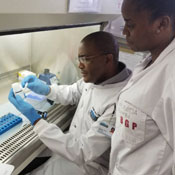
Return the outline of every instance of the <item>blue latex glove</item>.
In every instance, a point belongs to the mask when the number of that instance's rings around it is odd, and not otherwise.
[[[30,75],[26,77],[22,80],[21,84],[23,88],[25,87],[26,83],[28,83],[27,88],[28,88],[34,92],[41,95],[48,95],[50,91],[50,87],[42,81],[35,76],[34,75]]]
[[[13,93],[13,89],[11,89],[8,97],[9,100],[16,108],[18,110],[25,116],[29,119],[32,125],[34,125],[34,122],[40,118],[41,118],[41,117],[33,107],[33,106],[26,102],[18,95],[15,96],[14,91]]]

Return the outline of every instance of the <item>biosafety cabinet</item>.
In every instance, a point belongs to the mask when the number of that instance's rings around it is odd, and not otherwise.
[[[76,81],[81,77],[77,67],[76,56],[77,58],[77,51],[80,40],[86,35],[92,32],[98,31],[103,29],[107,22],[118,17],[118,9],[116,5],[117,1],[111,0],[89,1],[77,0],[32,0],[28,1],[24,0],[1,0],[0,13],[0,99],[0,119],[1,123],[0,130],[0,163],[5,163],[13,165],[15,168],[12,174],[14,175],[18,174],[36,157],[43,151],[46,149],[45,145],[40,141],[33,131],[29,121],[12,106],[8,101],[8,94],[12,84],[19,81],[19,72],[26,70],[33,72],[38,76],[39,74],[43,73],[44,69],[49,69],[58,79],[59,84],[71,84]],[[75,110],[76,106],[62,106],[59,104],[48,103],[47,99],[44,101],[38,101],[33,99],[32,103],[40,109],[44,108],[43,111],[47,112],[47,121],[58,125],[63,131],[68,128]],[[23,119],[22,121],[10,129],[3,133],[2,117],[9,115],[14,115]]]

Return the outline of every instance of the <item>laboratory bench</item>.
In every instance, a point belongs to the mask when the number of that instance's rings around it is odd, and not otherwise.
[[[8,102],[7,104],[3,105],[0,106],[0,110],[3,111],[9,111],[19,116],[23,118],[23,122],[17,125],[13,128],[6,132],[1,135],[0,136],[0,163],[5,163],[10,164],[15,166],[15,168],[12,174],[12,175],[16,175],[20,173],[31,161],[46,149],[46,146],[39,140],[38,136],[34,133],[33,128],[33,127],[27,119],[21,114]],[[48,111],[48,114],[46,119],[49,123],[53,123],[60,127],[64,132],[69,126],[76,108],[75,106],[63,106],[59,104],[55,104],[50,107]]]

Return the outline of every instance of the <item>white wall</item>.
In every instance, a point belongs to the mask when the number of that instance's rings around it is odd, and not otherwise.
[[[3,103],[7,101],[8,93],[11,87],[11,84],[17,81],[17,74],[13,75],[14,76],[9,75],[8,76],[9,72],[20,68],[26,66],[30,65],[31,53],[31,34],[22,34],[18,35],[14,35],[4,36],[0,36],[0,83],[0,103]],[[6,74],[7,78],[3,78],[3,75]]]
[[[22,34],[18,35],[0,36],[0,74],[1,74],[5,72],[20,68],[30,64],[31,52],[31,35],[29,34]]]

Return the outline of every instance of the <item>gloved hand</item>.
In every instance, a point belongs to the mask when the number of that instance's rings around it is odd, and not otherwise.
[[[27,88],[28,88],[34,92],[41,95],[48,95],[50,91],[50,87],[42,81],[35,76],[34,75],[30,75],[26,77],[22,80],[21,84],[23,88],[25,87],[26,83],[28,83]]]
[[[18,110],[25,116],[29,119],[32,125],[34,125],[34,122],[40,118],[41,118],[41,117],[33,107],[33,106],[26,102],[18,95],[15,96],[14,91],[13,93],[13,89],[11,89],[8,97],[9,100],[16,108]]]

